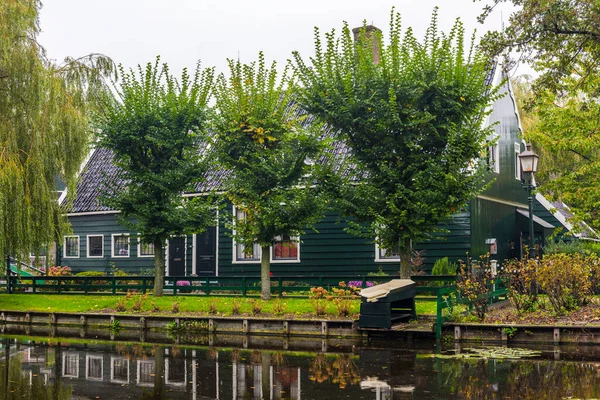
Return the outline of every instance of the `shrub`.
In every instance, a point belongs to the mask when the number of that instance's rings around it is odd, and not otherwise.
[[[332,292],[334,293],[333,302],[336,307],[339,317],[348,317],[351,313],[351,307],[353,303],[353,300],[357,298],[357,293],[359,289],[355,287],[346,285],[345,282],[339,282],[340,288],[332,288]]]
[[[438,259],[434,264],[432,271],[432,275],[456,275],[458,270],[458,264],[449,261],[448,257],[443,257],[445,258]]]
[[[133,300],[132,310],[135,311],[141,311],[148,297],[148,293],[143,295],[132,296]]]
[[[139,273],[140,276],[149,276],[154,277],[155,275],[155,269],[153,268],[149,268],[147,269],[141,269]]]
[[[85,272],[81,272],[74,275],[77,277],[96,277],[105,276],[107,275],[103,272],[99,271],[87,271]],[[88,280],[88,284],[95,285],[106,285],[108,281],[104,280]],[[79,284],[84,284],[84,280],[74,280]]]
[[[471,257],[468,258],[466,263],[461,260],[459,273],[457,277],[457,287],[460,297],[468,300],[473,306],[476,315],[479,320],[484,320],[486,314],[488,310],[488,300],[492,282],[491,269],[489,263],[489,255],[482,257],[479,263],[473,263]]]
[[[180,303],[178,302],[173,302],[172,305],[172,313],[179,313],[180,307]]]
[[[231,302],[232,308],[232,315],[237,315],[239,314],[242,303],[241,299],[235,298],[233,298]]]
[[[126,310],[126,305],[127,299],[124,297],[120,298],[119,299],[115,305],[115,307],[116,311],[121,312],[127,311]]]
[[[211,299],[208,305],[208,313],[213,315],[217,313],[218,310],[217,303],[216,299]]]
[[[502,279],[508,291],[507,296],[519,315],[525,312],[533,312],[538,308],[537,281],[536,277],[538,264],[536,260],[525,258],[521,260],[507,260],[499,271],[499,275]]]
[[[71,276],[72,274],[71,268],[67,266],[53,266],[48,269],[47,274],[49,276]]]
[[[362,288],[362,284],[363,282],[359,280],[355,280],[357,281],[349,281],[348,284],[349,287],[360,288]],[[371,287],[375,285],[375,283],[370,281],[366,281],[366,288]]]
[[[424,256],[425,254],[425,250],[414,250],[411,255],[410,263],[411,273],[413,275],[423,275],[426,273],[423,269],[424,264],[425,260]]]
[[[276,315],[280,315],[284,314],[286,307],[286,303],[285,303],[280,299],[276,299],[273,303],[273,308],[272,306],[273,314]]]
[[[326,299],[328,296],[328,291],[322,287],[314,288],[313,286],[310,290],[309,298],[311,299],[312,304],[315,309],[315,313],[317,316],[321,316],[325,314],[326,304]]]
[[[555,313],[559,314],[576,309],[578,307],[588,303],[592,292],[591,281],[593,262],[591,257],[586,257],[579,253],[566,254],[562,253],[558,253],[545,256],[539,263],[537,274],[539,286],[547,295],[550,303]]]
[[[263,302],[260,300],[253,300],[251,303],[251,311],[254,316],[258,315],[261,313],[263,306]]]

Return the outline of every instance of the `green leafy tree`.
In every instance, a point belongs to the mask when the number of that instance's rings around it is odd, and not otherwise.
[[[488,33],[482,41],[483,48],[492,55],[504,52],[518,52],[520,60],[532,66],[539,75],[531,84],[531,96],[524,111],[535,116],[539,123],[525,130],[525,137],[534,143],[534,147],[548,162],[540,161],[540,190],[556,199],[565,200],[575,214],[575,220],[584,220],[596,228],[600,228],[600,152],[597,145],[600,134],[600,50],[600,3],[596,0],[510,0],[518,9],[510,16],[509,23],[504,31]],[[485,19],[492,13],[495,6],[506,0],[493,0],[485,8],[481,18]]]
[[[300,100],[301,106],[334,128],[351,149],[351,156],[356,165],[358,184],[345,185],[339,194],[342,210],[365,224],[355,226],[361,234],[378,240],[380,245],[388,249],[399,248],[402,278],[410,277],[411,240],[429,238],[439,223],[464,207],[484,187],[485,165],[477,162],[485,148],[486,137],[491,131],[482,128],[487,109],[496,93],[484,84],[490,63],[471,46],[465,49],[463,25],[458,20],[448,35],[438,32],[436,10],[423,42],[417,41],[410,28],[402,35],[399,15],[392,10],[389,44],[385,46],[381,32],[363,26],[355,42],[346,23],[339,37],[332,31],[326,34],[325,45],[321,42],[319,29],[315,34],[315,54],[308,65],[298,53],[294,54],[296,70],[304,87]]]
[[[36,0],[10,0],[0,2],[0,259],[4,260],[7,254],[22,258],[30,252],[38,252],[45,246],[60,239],[68,226],[58,205],[56,178],[60,178],[72,191],[75,183],[75,176],[87,152],[91,134],[89,121],[90,111],[96,105],[97,95],[105,88],[104,79],[115,71],[110,58],[97,54],[89,55],[78,59],[68,58],[59,64],[47,58],[43,47],[38,43],[40,2]]]
[[[270,298],[270,246],[287,241],[282,245],[295,246],[293,241],[301,235],[307,227],[322,219],[327,202],[326,193],[327,182],[323,177],[327,165],[323,151],[326,142],[319,140],[320,126],[307,123],[306,116],[299,111],[294,103],[294,82],[285,71],[279,80],[275,62],[269,67],[265,66],[264,55],[260,53],[258,62],[247,65],[229,60],[229,78],[222,75],[218,78],[215,91],[217,112],[215,122],[216,139],[215,146],[220,162],[231,174],[223,184],[227,196],[238,212],[230,225],[235,241],[250,251],[256,243],[261,248],[261,268],[262,298]]]
[[[103,203],[121,211],[120,222],[133,231],[138,232],[142,241],[154,245],[155,284],[153,292],[155,296],[162,296],[165,270],[165,257],[163,247],[170,236],[203,231],[207,225],[214,222],[214,215],[209,196],[187,197],[181,195],[187,192],[195,192],[195,185],[202,183],[211,161],[207,153],[199,151],[207,140],[204,133],[207,116],[207,103],[213,82],[213,70],[197,67],[193,76],[189,76],[185,68],[179,81],[171,75],[166,64],[159,65],[158,57],[154,64],[148,63],[145,69],[138,67],[137,73],[133,70],[126,72],[120,66],[120,87],[115,87],[116,96],[108,97],[98,118],[100,132],[98,146],[113,150],[115,163],[123,172],[114,180],[109,180],[104,189]]]

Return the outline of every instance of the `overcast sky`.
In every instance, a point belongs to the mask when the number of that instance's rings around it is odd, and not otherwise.
[[[344,20],[352,27],[360,26],[363,20],[378,26],[387,36],[390,12],[393,6],[401,13],[404,27],[412,26],[419,37],[423,35],[435,6],[439,6],[439,26],[444,31],[448,31],[457,17],[461,17],[469,36],[476,28],[480,37],[486,30],[500,29],[502,19],[507,20],[511,9],[506,7],[494,13],[487,23],[483,26],[476,21],[484,3],[468,0],[309,0],[299,1],[271,0],[44,0],[40,17],[42,33],[39,40],[46,47],[49,57],[60,61],[66,56],[79,56],[94,52],[105,54],[127,67],[152,61],[158,54],[175,72],[186,66],[192,69],[199,58],[204,66],[215,66],[220,73],[226,69],[226,59],[239,57],[244,62],[254,61],[259,50],[264,51],[268,60],[274,59],[282,63],[290,57],[292,51],[297,50],[306,58],[313,54],[313,29],[316,25],[323,31],[341,27]]]

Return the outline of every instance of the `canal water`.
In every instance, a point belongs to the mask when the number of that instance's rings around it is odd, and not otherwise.
[[[390,342],[331,349],[324,351],[302,351],[187,345],[173,345],[69,339],[48,339],[24,336],[0,337],[0,394],[6,399],[293,399],[301,400],[356,399],[529,399],[600,398],[600,350],[595,347],[579,347],[569,348],[547,347],[530,351],[490,346],[454,347],[438,351],[434,343],[417,344],[397,344],[390,348]]]

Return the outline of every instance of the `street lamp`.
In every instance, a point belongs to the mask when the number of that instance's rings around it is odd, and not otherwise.
[[[529,218],[529,230],[530,236],[529,251],[531,259],[535,259],[535,248],[533,214],[533,198],[532,191],[536,188],[534,175],[537,171],[538,166],[539,156],[532,151],[531,150],[531,144],[526,145],[526,150],[518,155],[523,176],[522,185],[528,192]]]

